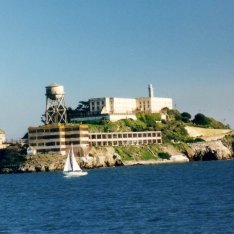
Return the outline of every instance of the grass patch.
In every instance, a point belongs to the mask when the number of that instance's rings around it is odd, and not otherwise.
[[[141,160],[150,160],[155,159],[155,157],[150,151],[146,149],[142,149],[141,152]]]
[[[122,159],[126,161],[135,160],[150,160],[155,159],[155,157],[153,153],[152,154],[148,148],[147,147],[149,146],[117,146],[119,147],[115,147],[116,152],[120,155]]]
[[[121,156],[122,160],[126,161],[130,161],[134,159],[132,157],[126,149],[126,147],[115,147],[116,152]]]

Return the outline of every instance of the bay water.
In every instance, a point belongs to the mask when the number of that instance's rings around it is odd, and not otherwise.
[[[128,234],[135,233],[234,233],[234,160],[229,161],[220,161],[198,162],[180,164],[139,166],[108,168],[89,170],[87,176],[76,178],[65,178],[61,172],[13,174],[0,174],[0,233],[84,233],[124,233]]]

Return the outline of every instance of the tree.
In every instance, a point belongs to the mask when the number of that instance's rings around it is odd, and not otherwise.
[[[192,122],[197,125],[209,125],[211,121],[211,120],[203,114],[199,113],[195,115],[193,120]]]
[[[181,113],[181,120],[186,123],[190,122],[191,118],[191,116],[188,112],[185,112]]]
[[[89,112],[90,106],[89,101],[80,101],[76,109],[77,110],[82,112],[86,112],[84,113]]]
[[[181,120],[181,115],[179,111],[175,109],[171,109],[173,110],[168,110],[168,112],[167,113],[170,120],[177,120],[177,121]]]

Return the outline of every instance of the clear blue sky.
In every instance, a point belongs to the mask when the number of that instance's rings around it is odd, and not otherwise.
[[[8,139],[22,137],[27,131],[28,126],[36,126],[41,124],[40,119],[45,110],[45,87],[53,82],[64,85],[66,94],[65,98],[67,106],[75,107],[80,100],[85,100],[92,97],[112,96],[123,97],[147,96],[147,84],[152,83],[155,89],[156,96],[173,98],[175,106],[181,111],[187,111],[193,115],[200,112],[234,126],[234,0],[228,0],[86,0],[0,0],[0,128],[6,131]]]

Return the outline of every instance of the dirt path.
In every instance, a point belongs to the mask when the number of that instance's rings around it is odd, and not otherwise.
[[[191,137],[198,137],[203,139],[207,141],[214,140],[222,139],[223,137],[227,135],[231,135],[234,134],[234,131],[229,129],[212,129],[196,127],[187,126],[186,129],[188,133]]]

